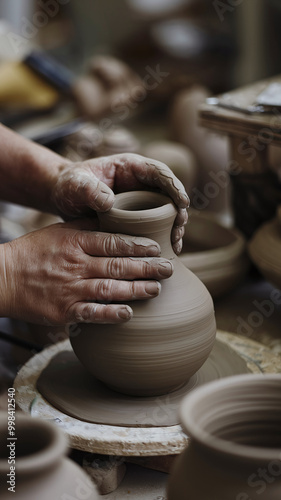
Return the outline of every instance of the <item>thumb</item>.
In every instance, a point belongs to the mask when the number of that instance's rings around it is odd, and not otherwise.
[[[87,190],[85,191],[86,197],[84,203],[90,208],[98,212],[105,212],[111,209],[113,205],[115,197],[113,192],[106,184],[94,177],[91,177],[88,183]]]

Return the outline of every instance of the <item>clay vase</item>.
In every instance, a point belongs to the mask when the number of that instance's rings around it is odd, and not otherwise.
[[[177,460],[168,483],[168,500],[185,500],[189,499],[206,500],[276,500],[280,499],[281,483],[281,375],[242,375],[230,377],[206,384],[192,393],[183,400],[180,414],[183,427],[190,438],[190,443]]]
[[[44,420],[35,419],[20,413],[16,412],[15,434],[16,439],[14,449],[12,445],[13,440],[7,440],[8,434],[7,412],[0,412],[0,494],[1,500],[7,500],[13,498],[17,500],[60,500],[64,498],[87,498],[87,500],[98,500],[99,496],[95,486],[85,472],[77,465],[66,457],[67,445],[66,439],[62,432],[55,426]],[[14,471],[9,467],[13,467],[14,455],[15,457],[15,476],[13,476]],[[15,480],[14,492],[7,490],[13,487],[13,480]]]
[[[170,141],[156,141],[149,143],[143,148],[142,153],[145,156],[162,162],[169,166],[169,167],[184,186],[186,191],[188,194],[192,193],[192,189],[197,185],[198,175],[198,165],[195,156],[191,150],[182,144]]]
[[[278,209],[276,218],[271,221],[264,224],[256,231],[250,242],[248,247],[250,256],[260,271],[267,280],[279,288],[281,288],[281,205]]]
[[[173,252],[170,240],[171,229],[177,212],[170,198],[160,193],[136,191],[117,195],[113,208],[108,212],[99,215],[103,231],[148,237],[158,242],[161,248],[161,255],[173,262],[174,270],[172,277],[161,282],[161,291],[159,296],[151,300],[139,301],[132,301],[133,317],[128,323],[116,325],[93,325],[79,324],[80,333],[70,338],[75,353],[86,369],[111,388],[125,394],[143,396],[161,395],[175,390],[184,384],[202,365],[211,351],[215,338],[216,326],[212,299],[206,288],[196,276],[183,265]]]
[[[140,145],[138,140],[134,134],[124,127],[116,127],[104,132],[103,139],[99,152],[99,156],[105,156],[127,152],[134,153],[138,153]]]
[[[183,248],[180,257],[181,262],[194,273],[206,286],[213,298],[217,298],[234,289],[243,279],[246,275],[249,268],[249,261],[246,251],[246,242],[243,236],[238,230],[225,227],[216,222],[213,217],[205,212],[199,214],[190,210],[187,229],[183,238]]]
[[[205,87],[199,86],[195,86],[183,90],[177,93],[171,108],[170,117],[170,127],[172,139],[180,142],[191,149],[197,159],[200,171],[200,182],[193,191],[189,193],[192,200],[192,206],[198,210],[209,210],[216,214],[218,221],[226,225],[230,225],[232,221],[230,182],[225,181],[225,172],[230,159],[228,141],[227,137],[222,136],[200,126],[199,121],[199,106],[205,102],[206,98],[210,96],[210,92]]]

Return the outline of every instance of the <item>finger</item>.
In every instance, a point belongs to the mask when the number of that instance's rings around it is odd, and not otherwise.
[[[185,209],[178,209],[178,213],[175,219],[174,224],[175,227],[179,226],[183,226],[187,224],[188,220],[188,214],[187,209],[183,208]]]
[[[159,244],[152,240],[142,237],[135,237],[127,235],[96,232],[82,232],[78,235],[79,239],[79,244],[85,253],[95,256],[124,257],[128,256],[143,257],[154,257],[159,256],[161,251]]]
[[[117,302],[148,299],[158,296],[162,287],[158,281],[122,281],[110,279],[91,279],[93,280],[88,280],[81,283],[83,296],[87,301],[92,300],[106,302]]]
[[[140,259],[136,258],[125,258],[121,257],[107,258],[96,258],[88,257],[85,268],[87,271],[87,275],[90,279],[91,277],[100,278],[123,279],[127,280],[140,279],[165,279],[170,277],[173,272],[173,266],[170,260],[158,258],[144,258]]]
[[[133,315],[133,311],[130,307],[126,305],[112,304],[104,304],[88,303],[80,302],[75,304],[69,309],[68,314],[68,321],[71,323],[123,323],[129,321]]]
[[[179,241],[183,238],[184,234],[185,231],[183,226],[179,227],[174,227],[172,231],[171,239],[173,244],[178,242]]]
[[[173,245],[173,249],[176,255],[179,255],[182,249],[183,243],[183,242],[184,241],[180,240]]]
[[[190,202],[183,185],[173,173],[169,167],[163,163],[158,161],[140,156],[140,155],[127,154],[125,155],[120,155],[122,160],[130,163],[136,177],[141,182],[150,186],[156,186],[168,194],[179,208],[187,208]]]
[[[110,209],[114,202],[114,194],[108,186],[97,178],[89,168],[85,161],[82,168],[77,165],[76,169],[70,168],[63,172],[54,189],[53,196],[55,202],[59,210],[64,214],[68,216],[76,216],[83,213],[89,208],[96,211],[106,211]]]

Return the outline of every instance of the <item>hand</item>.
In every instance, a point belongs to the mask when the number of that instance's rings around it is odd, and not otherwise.
[[[114,193],[149,188],[157,188],[169,195],[177,206],[178,212],[174,225],[171,238],[175,253],[179,254],[182,247],[182,239],[184,232],[184,226],[187,221],[187,208],[189,204],[189,199],[182,184],[175,176],[168,166],[161,162],[130,153],[91,159],[81,163],[69,163],[61,167],[52,192],[52,198],[55,205],[55,210],[64,218],[71,218],[89,214],[92,211],[108,211],[114,203]]]
[[[149,239],[116,234],[101,233],[97,231],[98,221],[82,219],[78,222],[59,223],[28,234],[9,243],[0,245],[0,276],[1,280],[0,315],[42,324],[55,325],[80,322],[97,323],[119,323],[128,321],[132,316],[132,309],[123,302],[153,298],[159,294],[161,286],[158,280],[168,278],[173,272],[172,264],[167,259],[159,258],[160,249],[157,243]]]

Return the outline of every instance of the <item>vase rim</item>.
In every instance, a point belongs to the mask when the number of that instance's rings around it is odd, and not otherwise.
[[[257,462],[277,459],[281,462],[281,448],[267,447],[242,444],[216,436],[215,434],[201,427],[197,417],[192,410],[201,402],[211,400],[218,392],[225,389],[231,391],[232,388],[245,387],[247,383],[253,387],[257,383],[264,386],[270,386],[280,384],[280,400],[281,398],[281,374],[244,374],[240,375],[232,376],[210,382],[204,385],[185,397],[182,402],[180,408],[180,417],[183,428],[189,437],[206,448],[219,454],[233,458],[250,460]]]
[[[139,190],[140,191],[132,191],[120,193],[115,196],[115,200],[113,206],[110,211],[102,214],[104,216],[115,217],[119,219],[130,218],[135,219],[139,218],[143,221],[155,220],[159,217],[163,218],[170,216],[175,216],[177,212],[176,208],[171,198],[167,195],[160,192]],[[137,208],[143,204],[143,206],[152,205],[145,208]],[[137,209],[133,208],[135,205]]]
[[[68,447],[67,440],[64,434],[53,424],[47,421],[17,412],[15,423],[15,450],[16,474],[34,474],[39,473],[52,467],[59,461],[66,452]],[[33,453],[31,445],[31,451],[17,457],[17,445],[20,446],[20,433],[30,429],[42,436],[42,448],[37,446]],[[6,433],[8,438],[8,422],[6,412],[0,412],[0,433]],[[0,458],[0,473],[7,472],[11,469],[6,458]],[[12,443],[12,440],[7,440],[7,444]],[[9,452],[7,447],[7,457]]]

